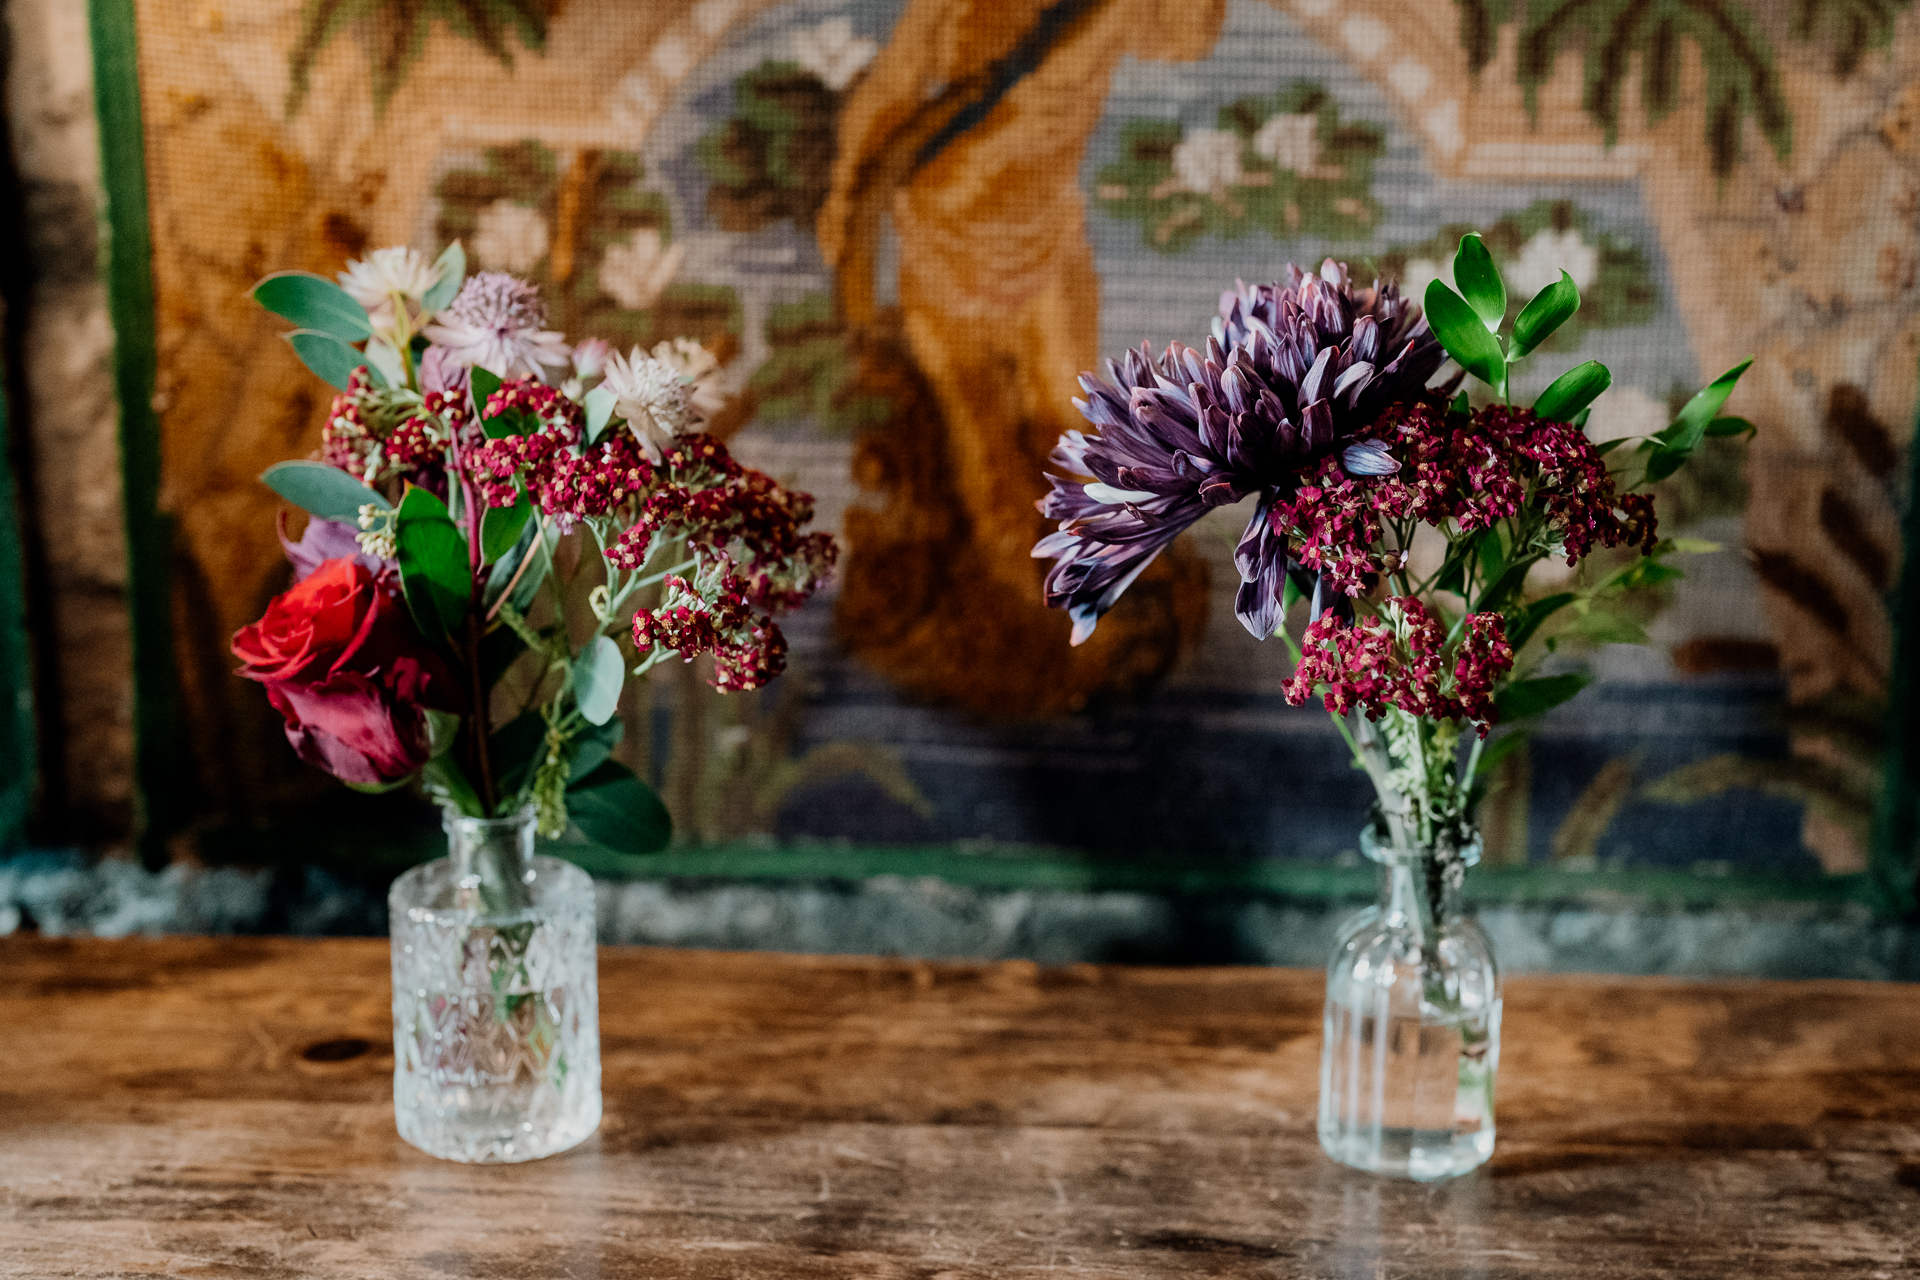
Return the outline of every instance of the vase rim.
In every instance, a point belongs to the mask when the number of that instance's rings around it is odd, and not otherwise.
[[[487,818],[463,814],[448,808],[442,810],[442,829],[450,833],[457,829],[468,832],[491,832],[515,830],[533,821],[535,817],[534,806],[528,805],[509,815]]]

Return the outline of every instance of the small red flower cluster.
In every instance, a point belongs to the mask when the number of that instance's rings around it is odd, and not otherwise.
[[[655,610],[639,610],[633,619],[633,639],[637,649],[663,648],[677,651],[687,662],[702,653],[711,653],[715,660],[711,685],[722,691],[746,691],[761,687],[783,673],[788,649],[783,633],[771,618],[756,611],[725,565],[702,577],[713,578],[703,593],[681,576],[668,576],[661,604]]]
[[[402,477],[441,493],[445,452],[451,436],[467,426],[464,396],[435,393],[427,394],[422,407],[394,420],[382,422],[374,411],[377,401],[366,365],[352,373],[347,390],[334,397],[322,435],[320,460],[348,472],[371,486]]]
[[[616,433],[581,448],[585,425],[580,407],[562,394],[529,378],[507,382],[489,399],[485,413],[489,419],[519,410],[538,424],[524,434],[512,434],[486,441],[471,452],[466,463],[483,500],[493,507],[509,507],[518,500],[517,478],[523,482],[534,503],[546,515],[574,518],[609,515],[647,489],[655,471],[627,432]]]
[[[1374,428],[1376,436],[1401,462],[1400,472],[1382,477],[1350,477],[1335,456],[1326,458],[1290,498],[1274,502],[1268,515],[1274,533],[1298,540],[1298,562],[1327,574],[1339,590],[1359,596],[1382,566],[1377,548],[1384,519],[1413,519],[1440,527],[1451,521],[1460,532],[1472,532],[1519,513],[1526,502],[1539,502],[1571,563],[1597,547],[1635,544],[1649,550],[1657,538],[1651,497],[1617,492],[1601,455],[1577,426],[1537,419],[1529,410],[1494,405],[1465,418],[1434,404],[1417,403],[1389,410]]]
[[[1479,722],[1482,737],[1496,716],[1492,698],[1493,685],[1511,669],[1514,655],[1498,613],[1470,614],[1450,679],[1444,663],[1445,630],[1415,597],[1394,597],[1384,602],[1381,615],[1348,623],[1329,613],[1309,625],[1303,640],[1303,656],[1283,690],[1289,705],[1301,706],[1323,685],[1326,708],[1342,716],[1358,708],[1376,720],[1389,708],[1432,719],[1465,719]]]

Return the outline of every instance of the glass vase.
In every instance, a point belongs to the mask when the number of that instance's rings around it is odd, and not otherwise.
[[[405,872],[389,894],[395,1053],[395,1107],[398,1130],[406,1141],[432,1155],[461,1162],[520,1162],[570,1149],[594,1131],[601,1116],[594,893],[591,877],[564,860],[534,855],[535,818],[530,810],[504,819],[445,816],[449,855]]]
[[[1430,1182],[1463,1174],[1485,1162],[1492,1153],[1501,1010],[1498,974],[1489,940],[1474,920],[1459,914],[1455,900],[1466,868],[1480,859],[1477,834],[1463,847],[1398,848],[1368,828],[1361,837],[1362,852],[1384,866],[1381,899],[1342,925],[1328,966],[1318,1122],[1319,1142],[1331,1159],[1366,1172]]]

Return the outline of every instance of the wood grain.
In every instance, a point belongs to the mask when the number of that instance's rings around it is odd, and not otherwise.
[[[1509,983],[1497,1153],[1487,1169],[1449,1186],[1421,1187],[1352,1175],[1321,1158],[1314,1137],[1320,975],[1292,970],[1072,968],[610,949],[601,958],[607,1120],[576,1152],[533,1165],[479,1168],[436,1162],[403,1145],[392,1129],[387,954],[384,942],[273,940],[0,941],[0,1020],[10,1035],[0,1105],[0,1276],[413,1277],[1020,1277],[1032,1275],[1353,1277],[1920,1276],[1920,987],[1521,977]]]

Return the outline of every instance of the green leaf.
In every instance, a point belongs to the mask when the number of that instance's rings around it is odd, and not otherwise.
[[[1576,600],[1576,593],[1564,592],[1542,598],[1527,605],[1516,617],[1507,634],[1507,640],[1517,654],[1536,633],[1542,624],[1552,615]]]
[[[584,398],[585,418],[585,439],[588,444],[595,443],[611,419],[617,400],[614,394],[603,386],[598,386],[586,393]]]
[[[1597,609],[1581,619],[1576,629],[1581,638],[1593,643],[1608,644],[1645,644],[1650,641],[1643,627],[1629,618]]]
[[[467,543],[437,495],[417,486],[409,486],[397,512],[395,531],[403,593],[416,623],[428,640],[440,641],[453,633],[466,618],[470,603],[472,580]]]
[[[1518,595],[1524,586],[1526,577],[1536,560],[1524,559],[1505,567],[1499,578],[1482,589],[1472,606],[1475,612],[1505,612],[1507,601]]]
[[[491,689],[527,649],[525,642],[514,629],[503,625],[495,628],[481,638],[479,655],[482,687]]]
[[[1690,458],[1692,451],[1664,446],[1659,446],[1652,454],[1647,463],[1645,478],[1648,483],[1661,481],[1676,473]]]
[[[540,520],[530,519],[514,547],[493,564],[483,596],[490,610],[510,582],[515,583],[509,605],[524,613],[542,584],[551,566],[551,552],[549,540],[539,536]],[[520,564],[529,554],[535,558],[525,572],[520,573]]]
[[[1498,270],[1480,237],[1475,234],[1466,234],[1460,240],[1454,261],[1454,280],[1462,296],[1490,332],[1497,332],[1505,317],[1507,302],[1505,287]]]
[[[1452,543],[1435,579],[1435,589],[1458,594],[1464,591],[1467,566],[1477,550],[1477,537],[1468,537]]]
[[[312,331],[333,337],[344,344],[361,341],[371,335],[372,328],[364,308],[336,284],[317,275],[303,272],[283,272],[267,276],[252,289],[251,296],[268,310],[292,322],[298,329]]]
[[[1466,415],[1471,413],[1471,405],[1469,397],[1466,391],[1462,390],[1456,396],[1449,406],[1451,413]]]
[[[492,732],[488,741],[489,758],[501,795],[516,795],[524,789],[533,769],[544,750],[547,728],[544,717],[538,711],[527,711]]]
[[[1690,538],[1673,538],[1668,541],[1669,550],[1679,553],[1699,555],[1716,553],[1724,549],[1724,544],[1710,540]]]
[[[538,422],[531,414],[519,409],[513,409],[483,420],[482,425],[483,431],[489,439],[499,439],[511,436],[524,436],[532,433]]]
[[[593,725],[602,725],[614,715],[626,674],[624,661],[617,643],[605,635],[600,635],[575,658],[572,669],[572,686],[576,703],[583,718]]]
[[[430,759],[445,755],[454,746],[462,724],[461,717],[454,713],[427,708],[425,715],[428,733]]]
[[[1670,426],[1655,437],[1662,445],[1687,453],[1697,446],[1740,378],[1752,363],[1754,358],[1750,357],[1711,382],[1694,395],[1682,409]]]
[[[1715,417],[1710,421],[1704,433],[1707,438],[1722,438],[1736,436],[1754,436],[1757,432],[1757,426],[1745,418],[1734,416]]]
[[[276,464],[261,474],[261,480],[278,495],[313,515],[350,524],[357,523],[360,507],[370,504],[381,510],[392,509],[386,498],[339,468],[316,461],[292,461]]]
[[[1605,366],[1594,360],[1589,360],[1569,370],[1554,381],[1535,401],[1532,409],[1539,418],[1551,421],[1567,422],[1593,402],[1610,385],[1611,375]]]
[[[1283,575],[1283,613],[1291,609],[1294,604],[1304,598],[1305,594],[1296,583],[1290,573]]]
[[[1562,675],[1529,679],[1513,682],[1494,697],[1502,722],[1527,718],[1540,714],[1572,698],[1592,680],[1592,676],[1584,672],[1571,672]]]
[[[1536,294],[1516,319],[1509,355],[1509,360],[1517,360],[1531,353],[1577,311],[1580,305],[1579,291],[1570,275],[1562,269],[1559,280],[1549,285]]]
[[[475,414],[485,421],[484,413],[486,405],[494,393],[498,391],[503,380],[488,370],[476,366],[470,370],[470,391]]]
[[[532,514],[532,505],[527,495],[523,493],[516,504],[509,508],[488,508],[482,518],[481,534],[483,563],[491,564],[516,547]]]
[[[581,730],[573,740],[569,763],[570,777],[576,785],[594,773],[624,738],[624,722],[616,717],[608,720],[604,725]]]
[[[369,364],[367,358],[358,350],[330,334],[305,329],[295,330],[283,335],[299,358],[313,373],[338,390],[347,391],[351,376],[356,369]],[[386,385],[378,370],[370,370],[377,385]]]
[[[1467,372],[1492,386],[1497,394],[1505,396],[1506,361],[1496,338],[1487,329],[1470,305],[1438,279],[1429,284],[1425,297],[1425,314],[1431,328],[1446,350]]]
[[[672,837],[672,819],[654,790],[619,763],[608,759],[567,792],[568,813],[573,823],[587,839],[612,851],[633,854],[647,854],[666,848]]]
[[[1629,437],[1619,437],[1595,445],[1596,454],[1603,457],[1610,453],[1626,441]]]
[[[488,817],[478,796],[450,753],[431,759],[421,771],[420,776],[428,796],[444,807],[451,806],[467,816]]]
[[[1532,731],[1525,729],[1517,729],[1505,733],[1494,739],[1482,751],[1474,769],[1474,778],[1485,777],[1498,767],[1501,762],[1530,740]]]
[[[431,315],[445,308],[453,300],[464,281],[466,270],[464,251],[460,242],[455,241],[444,250],[435,263],[437,274],[435,284],[423,295],[422,306],[424,314]]]

